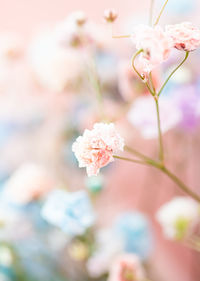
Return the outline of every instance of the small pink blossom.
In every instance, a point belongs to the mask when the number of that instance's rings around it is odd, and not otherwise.
[[[73,144],[72,149],[75,155],[79,162],[79,167],[86,167],[88,176],[97,175],[100,168],[105,166],[110,162],[114,161],[113,154],[118,151],[123,151],[124,141],[121,137],[117,132],[115,128],[114,124],[95,123],[92,130],[85,130],[83,136],[79,136]]]
[[[145,74],[146,72],[149,73],[149,72],[168,58],[173,45],[172,39],[164,32],[160,26],[157,26],[153,28],[145,25],[140,25],[135,28],[135,29],[132,36],[132,40],[135,44],[136,45],[136,49],[140,50],[141,49],[144,51],[139,55],[140,65],[143,65],[144,70]]]
[[[139,281],[144,279],[145,277],[144,269],[143,268],[137,256],[136,256],[132,254],[124,254],[120,256],[113,262],[113,263],[112,267],[111,267],[108,281]]]
[[[166,26],[166,33],[172,38],[174,45],[174,47],[180,50],[188,51],[192,51],[196,49],[200,46],[200,29],[189,22],[183,22],[183,23],[172,25],[170,25]]]

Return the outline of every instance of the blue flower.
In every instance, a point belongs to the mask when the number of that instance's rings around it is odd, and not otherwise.
[[[71,237],[78,235],[82,235],[86,230],[88,228],[93,225],[94,221],[94,215],[91,204],[88,197],[87,193],[84,191],[72,192],[68,192],[60,190],[55,190],[48,196],[47,200],[42,209],[42,215],[45,220],[54,225],[60,228],[67,234]]]
[[[129,253],[133,253],[139,256],[142,260],[146,259],[149,255],[151,251],[152,247],[152,235],[148,219],[142,214],[138,212],[129,212],[122,214],[119,216],[114,224],[114,229],[115,235],[119,235],[122,240],[124,244],[124,250]]]

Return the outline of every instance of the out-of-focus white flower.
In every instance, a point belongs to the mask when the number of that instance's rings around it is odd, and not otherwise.
[[[154,100],[151,96],[143,96],[136,99],[131,108],[127,116],[130,123],[138,129],[141,133],[143,137],[149,139],[158,137],[157,117],[156,112],[156,106]],[[176,126],[180,122],[181,118],[181,114],[180,110],[173,102],[173,101],[166,97],[161,97],[159,100],[160,111],[161,127],[162,133],[164,133]]]
[[[137,256],[132,254],[123,254],[119,256],[114,260],[110,270],[108,281],[126,281],[130,280],[133,281],[137,281],[144,280],[145,278],[145,273],[141,263]]]
[[[26,204],[33,200],[38,198],[44,195],[48,192],[53,188],[54,183],[51,177],[44,167],[33,163],[26,163],[17,169],[7,181],[4,186],[4,191],[3,193],[7,200],[13,203],[20,204]]]
[[[1,246],[0,247],[0,264],[4,266],[10,266],[12,264],[13,260],[12,254],[9,248],[3,245]]]
[[[96,239],[97,243],[97,249],[95,253],[88,259],[87,265],[87,269],[91,277],[96,278],[106,273],[109,269],[115,257],[123,252],[123,241],[118,237],[114,236],[113,232],[107,229],[103,229],[105,230],[98,231]]]
[[[26,237],[30,237],[32,233],[32,227],[31,223],[27,219],[24,214],[19,211],[20,210],[16,208],[10,204],[9,204],[5,202],[5,198],[1,195],[0,200],[0,240],[3,241],[15,241],[19,239],[22,239]]]
[[[157,220],[158,220],[162,227],[165,237],[169,239],[182,239],[190,233],[195,225],[200,219],[200,207],[198,203],[192,199],[188,197],[184,197],[178,196],[180,197],[176,197],[167,203],[162,206],[161,206],[156,215]]]
[[[52,90],[58,92],[68,89],[77,89],[87,69],[86,64],[97,48],[104,46],[105,38],[103,30],[92,22],[86,22],[86,15],[81,11],[77,11],[68,16],[65,20],[59,22],[52,28],[43,32],[36,37],[30,49],[30,60],[33,71],[40,84]]]
[[[54,91],[59,92],[72,87],[78,83],[82,76],[84,67],[83,64],[83,59],[80,52],[76,49],[72,48],[64,48],[64,46],[58,42],[51,32],[46,32],[38,36],[33,43],[30,49],[30,60],[33,71],[36,77],[42,86]]]
[[[71,237],[83,234],[86,230],[88,228],[93,225],[95,217],[92,207],[87,194],[85,191],[69,192],[62,190],[55,190],[49,195],[42,209],[41,213],[44,219],[50,223],[60,228],[67,234]]]
[[[16,34],[8,32],[3,32],[5,33],[0,33],[0,54],[1,62],[2,64],[2,60],[13,58],[17,57],[22,51],[22,43],[19,36]]]

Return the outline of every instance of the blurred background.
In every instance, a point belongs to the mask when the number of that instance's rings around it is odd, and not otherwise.
[[[29,0],[0,0],[0,166],[0,281],[71,281],[108,280],[109,265],[113,258],[122,252],[130,253],[139,256],[149,281],[200,281],[200,254],[181,243],[169,240],[165,238],[155,216],[159,207],[175,196],[183,195],[171,181],[154,169],[120,161],[116,161],[103,169],[99,176],[88,178],[84,169],[80,169],[71,150],[72,143],[87,128],[91,128],[94,123],[104,120],[115,123],[120,133],[125,139],[127,144],[156,159],[158,146],[155,120],[151,102],[144,86],[132,71],[130,61],[135,50],[130,38],[113,39],[111,34],[118,35],[130,34],[137,23],[148,24],[150,4],[150,0],[99,1]],[[191,53],[187,62],[168,84],[163,94],[161,121],[163,130],[167,164],[199,194],[200,168],[200,50]],[[199,20],[200,4],[198,0],[170,0],[160,22],[161,26],[189,20],[200,27]],[[87,210],[87,221],[92,221],[88,226],[82,225],[80,229],[76,223],[63,220],[59,222],[54,210],[47,206],[47,211],[42,211],[48,202],[49,196],[56,200],[52,203],[55,210],[69,200],[71,208],[77,208],[81,212]],[[153,80],[158,88],[166,75],[182,59],[182,52],[174,51],[167,62],[153,72]],[[114,8],[119,16],[113,26],[105,22],[103,15],[106,8]],[[75,24],[77,10],[85,13],[87,20],[82,29],[78,30]],[[164,1],[155,0],[153,14],[155,19]],[[52,192],[60,190],[64,192],[63,196]],[[80,195],[81,204],[78,204],[76,195]],[[64,209],[65,214],[72,211]]]

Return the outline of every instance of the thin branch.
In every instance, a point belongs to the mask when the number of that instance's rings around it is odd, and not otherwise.
[[[144,78],[139,72],[136,68],[135,65],[135,60],[139,54],[143,52],[143,49],[141,49],[137,51],[133,56],[131,60],[132,66],[134,70],[140,78],[143,82],[144,80]],[[151,94],[154,95],[154,93],[151,89],[147,82],[143,83],[145,84]]]
[[[158,93],[158,95],[159,97],[162,92],[167,83],[173,75],[184,63],[187,59],[189,55],[189,53],[187,50],[184,58],[180,64],[176,67],[168,77],[161,88]]]
[[[163,6],[162,7],[160,12],[154,24],[155,27],[159,22],[161,16],[168,2],[168,0],[166,0]]]
[[[162,164],[164,163],[164,149],[162,137],[161,124],[160,117],[159,104],[157,96],[154,100],[155,100],[156,108],[157,119],[158,131],[159,147],[159,158]]]

